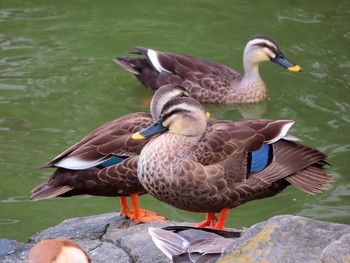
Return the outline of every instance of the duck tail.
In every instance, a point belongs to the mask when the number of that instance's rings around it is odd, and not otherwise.
[[[128,71],[137,76],[141,74],[147,68],[151,69],[152,68],[148,60],[147,59],[147,50],[149,49],[142,47],[135,47],[135,51],[131,51],[130,54],[143,55],[144,57],[137,58],[133,57],[124,56],[120,57],[118,57],[113,61]]]
[[[307,193],[312,194],[318,193],[322,191],[322,190],[326,190],[330,188],[330,184],[334,181],[331,176],[327,172],[324,167],[327,163],[324,161],[320,161],[292,175],[285,178],[286,180],[294,186]]]
[[[73,189],[72,187],[66,186],[54,186],[50,185],[50,180],[48,180],[34,188],[31,192],[33,194],[30,196],[30,200],[36,201],[46,199],[57,197],[66,193]]]
[[[124,56],[122,57],[118,57],[113,61],[131,73],[137,76],[138,75],[142,73],[143,69],[143,65],[142,61],[143,59]]]
[[[189,242],[178,234],[173,232],[158,228],[149,227],[148,230],[149,234],[151,235],[152,239],[155,244],[168,258],[172,260],[174,256],[175,256],[179,255],[183,253],[183,249]]]
[[[296,142],[281,140],[273,144],[275,156],[274,155],[273,167],[274,163],[279,164],[274,168],[283,167],[283,171],[286,171],[284,179],[294,186],[307,193],[312,194],[318,193],[329,188],[331,183],[333,180],[331,174],[326,169],[329,164],[326,161],[327,157],[325,154],[318,150],[309,146]],[[280,176],[283,172],[276,173],[272,176]],[[264,178],[267,179],[269,175]]]
[[[63,195],[72,190],[75,187],[70,186],[70,185],[69,181],[72,180],[72,176],[70,176],[70,170],[62,168],[57,168],[56,170],[48,180],[39,185],[34,188],[31,192],[30,200],[34,200],[34,201],[56,197]]]
[[[126,56],[118,57],[113,61],[126,70],[135,75],[142,85],[149,87],[153,89],[158,89],[161,85],[158,80],[159,76],[159,73],[152,63],[147,53],[149,49],[142,47],[135,47],[135,51],[129,52],[132,54],[142,55],[144,57],[132,57]]]

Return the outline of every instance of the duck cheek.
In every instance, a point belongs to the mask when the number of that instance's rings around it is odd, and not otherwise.
[[[182,123],[179,121],[174,123],[169,127],[169,131],[172,133],[178,134],[183,133],[183,129],[184,131],[183,127],[184,127]]]
[[[263,50],[257,53],[257,61],[261,61],[260,62],[264,61],[268,61],[272,60],[269,58],[273,58],[277,55],[270,50],[271,49],[265,48]]]

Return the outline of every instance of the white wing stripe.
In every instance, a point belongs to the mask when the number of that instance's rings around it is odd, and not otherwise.
[[[157,52],[151,49],[148,49],[147,54],[147,55],[150,60],[152,64],[159,73],[164,72],[166,72],[171,73],[171,72],[162,67],[158,59]]]
[[[279,134],[274,138],[270,140],[265,142],[265,143],[270,144],[271,144],[277,141],[286,136],[288,131],[290,128],[294,123],[294,121],[293,121],[286,123],[282,128]]]
[[[76,157],[69,157],[71,158],[66,158],[56,163],[55,166],[58,167],[74,170],[81,170],[93,167],[97,165],[98,165],[106,160],[104,156],[103,158],[90,162],[92,161],[83,161]]]

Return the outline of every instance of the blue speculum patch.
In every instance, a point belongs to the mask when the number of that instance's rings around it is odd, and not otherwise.
[[[103,168],[104,168],[115,165],[121,162],[125,159],[128,157],[126,157],[112,156],[112,157],[102,163],[98,165],[98,167]]]
[[[257,151],[252,152],[251,155],[250,169],[250,173],[257,173],[261,171],[267,167],[271,162],[273,153],[272,150],[272,145],[268,144],[264,144],[262,148]]]

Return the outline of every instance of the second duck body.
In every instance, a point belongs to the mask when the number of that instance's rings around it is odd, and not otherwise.
[[[130,72],[134,74],[143,85],[156,89],[165,84],[179,84],[186,88],[190,93],[192,97],[203,103],[223,104],[242,103],[251,103],[263,101],[268,98],[268,91],[259,73],[259,64],[264,61],[271,61],[282,66],[292,71],[297,72],[301,70],[299,66],[288,60],[282,53],[273,39],[264,35],[256,35],[249,40],[244,50],[243,55],[244,74],[242,75],[230,68],[207,60],[187,55],[159,51],[142,47],[136,47],[133,53],[145,56],[140,58],[130,57],[119,57],[115,59],[115,62]]]

